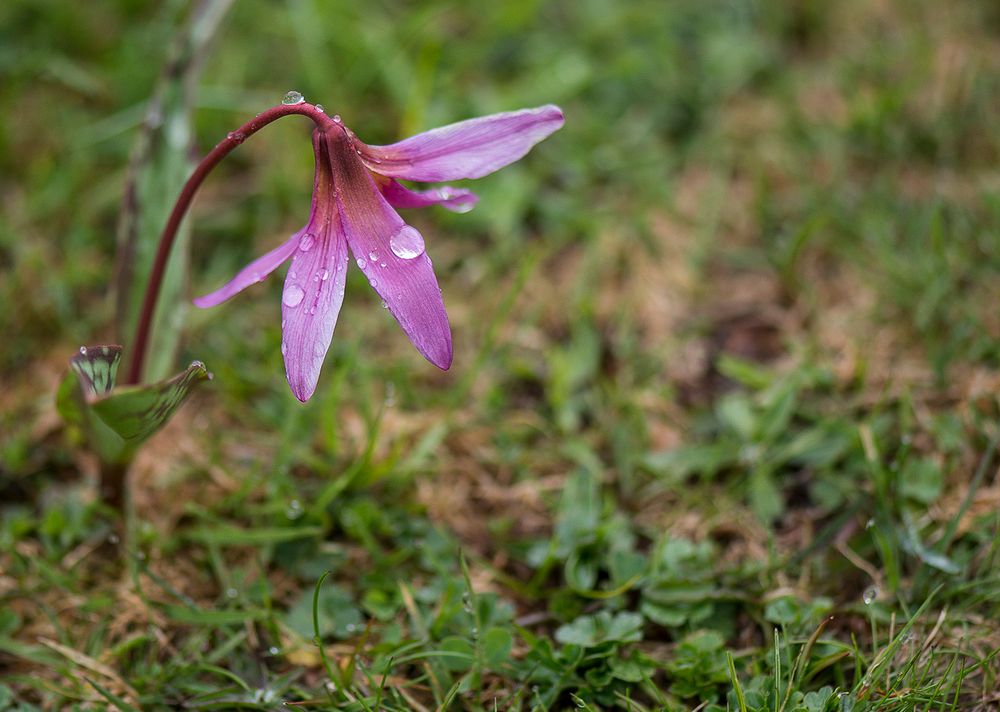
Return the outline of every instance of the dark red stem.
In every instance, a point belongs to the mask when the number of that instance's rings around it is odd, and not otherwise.
[[[192,202],[198,188],[214,167],[229,153],[250,136],[272,122],[284,116],[295,114],[306,116],[322,129],[327,129],[334,125],[334,121],[314,105],[304,102],[296,104],[284,104],[273,107],[259,114],[222,140],[202,159],[185,184],[175,204],[163,230],[147,284],[141,311],[137,325],[126,384],[137,384],[141,379],[157,302],[168,259],[180,225]]]

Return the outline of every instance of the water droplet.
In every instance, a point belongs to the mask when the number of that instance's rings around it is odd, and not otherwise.
[[[865,526],[866,530],[869,530],[873,528],[875,524],[875,522],[873,518],[869,518],[867,521]]]
[[[87,347],[83,346],[82,345],[79,349],[79,353],[82,355],[86,355],[87,353]]]
[[[317,310],[317,308],[316,306],[312,306],[309,310],[309,314],[312,315],[316,314]]]
[[[364,270],[367,266],[367,261],[364,257],[359,257],[357,260],[357,264],[360,269]]]
[[[408,260],[413,259],[421,255],[425,249],[424,240],[417,230],[407,225],[403,225],[395,234],[390,237],[390,247],[393,253],[399,258]]]
[[[309,251],[315,243],[315,239],[314,235],[310,233],[306,233],[300,240],[299,245],[299,249],[304,252]]]
[[[862,598],[865,605],[870,605],[877,599],[879,594],[879,589],[873,585],[868,587],[864,590]]]
[[[388,309],[388,305],[386,301],[384,300],[382,300],[381,304],[383,309]]]
[[[293,308],[298,306],[302,301],[304,297],[304,292],[302,288],[295,284],[289,284],[284,290],[282,300],[287,307]]]
[[[357,627],[354,623],[349,623],[345,625],[345,630],[349,633],[351,633],[356,631]]]
[[[322,104],[316,104],[315,107],[318,111],[323,112],[324,112],[324,106],[323,108]]]
[[[269,654],[272,655],[278,655],[280,651],[279,648],[275,647],[276,646],[271,646],[268,650]]]
[[[303,513],[303,508],[301,504],[297,499],[292,499],[289,503],[286,509],[286,514],[287,518],[293,520],[299,518]]]
[[[372,262],[376,262],[378,259],[378,255],[377,251],[373,250],[372,249],[369,253],[369,258]]]
[[[108,542],[113,545],[117,545],[120,541],[119,535],[113,533],[108,536]]]
[[[333,121],[336,123],[341,123],[342,120],[340,115],[336,113],[333,117]]]
[[[385,262],[381,262],[380,265],[380,267],[385,268],[387,265],[387,263]]]
[[[231,587],[226,590],[226,594],[227,598],[231,599],[235,599],[238,595],[237,589]]]
[[[328,280],[330,274],[328,269],[323,269],[319,272],[319,276],[320,280],[324,281]]]
[[[241,132],[230,132],[227,134],[227,138],[237,143],[242,143],[245,139],[245,135]]]
[[[283,356],[287,354],[287,342],[283,341],[282,341],[280,349]]]
[[[285,94],[282,100],[282,104],[287,105],[293,105],[305,102],[304,97],[300,92],[292,90]]]
[[[374,288],[378,286],[378,280],[374,278],[373,277],[370,281],[370,285]]]

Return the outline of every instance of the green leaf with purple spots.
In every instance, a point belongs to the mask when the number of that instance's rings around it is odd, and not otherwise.
[[[70,369],[60,386],[57,397],[57,406],[72,434],[83,440],[105,463],[121,463],[130,460],[138,446],[165,425],[197,384],[210,379],[211,375],[201,362],[195,361],[184,371],[168,379],[145,385],[133,385],[115,388],[117,371],[123,349],[116,345],[84,346],[70,360]]]

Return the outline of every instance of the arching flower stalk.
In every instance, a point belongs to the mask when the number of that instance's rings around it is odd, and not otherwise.
[[[469,190],[442,187],[419,191],[405,187],[398,180],[435,182],[483,177],[523,157],[533,146],[563,125],[563,113],[552,105],[472,119],[432,130],[388,146],[371,146],[362,142],[337,116],[331,118],[315,105],[297,101],[268,110],[231,135],[210,153],[189,180],[165,229],[156,264],[165,260],[177,226],[201,181],[220,159],[250,135],[278,117],[296,112],[314,120],[315,177],[311,211],[307,223],[285,242],[248,265],[220,289],[195,300],[197,307],[214,307],[262,279],[290,259],[282,296],[282,349],[288,382],[295,397],[306,402],[315,390],[343,300],[350,255],[420,353],[435,366],[448,370],[452,361],[451,332],[442,297],[422,235],[399,216],[395,209],[439,205],[457,212],[466,212],[478,199]],[[147,330],[140,325],[132,374],[140,373]],[[157,273],[155,267],[143,312],[153,313]]]

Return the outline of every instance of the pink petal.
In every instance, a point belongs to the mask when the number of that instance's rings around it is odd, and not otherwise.
[[[553,104],[536,108],[496,114],[464,121],[428,131],[389,146],[367,146],[361,143],[362,158],[369,169],[385,176],[417,181],[442,181],[482,177],[521,158],[536,144],[561,127],[564,122],[562,111]]]
[[[380,176],[375,176],[378,187],[384,197],[391,206],[397,208],[419,208],[434,205],[440,205],[454,212],[463,213],[472,209],[479,199],[475,193],[466,189],[445,186],[421,191],[412,190],[404,186],[394,179]]]
[[[255,260],[241,270],[234,278],[219,289],[209,294],[194,299],[192,303],[201,308],[206,308],[215,306],[227,300],[250,285],[260,282],[291,256],[297,247],[303,231],[298,231],[288,241]]]
[[[361,269],[419,352],[431,363],[446,371],[453,361],[450,327],[439,288],[419,232],[404,223],[379,192],[370,174],[357,156],[351,140],[344,133],[328,137],[338,207],[347,241]]]
[[[329,347],[343,300],[348,260],[347,243],[339,227],[337,216],[333,214],[321,234],[304,233],[298,245],[285,280],[282,298],[282,352],[285,363],[287,379],[293,393],[300,401],[306,402],[315,391],[322,365]]]

